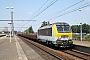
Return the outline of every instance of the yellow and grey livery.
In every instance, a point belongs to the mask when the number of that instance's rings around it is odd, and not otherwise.
[[[42,27],[38,29],[37,37],[40,41],[45,42],[48,44],[54,44],[56,46],[64,46],[62,47],[72,46],[73,45],[72,38],[72,32],[69,24],[68,24],[64,22],[58,22],[56,23],[55,23]]]

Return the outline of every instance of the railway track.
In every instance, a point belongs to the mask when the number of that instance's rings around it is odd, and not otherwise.
[[[83,52],[84,53],[81,52],[73,49],[72,50],[63,50],[62,52],[65,52],[66,53],[79,58],[83,60],[90,60],[90,54],[87,54]],[[60,51],[61,51],[61,50]]]
[[[82,53],[72,49],[73,50],[56,50],[43,45],[28,39],[21,37],[19,37],[25,40],[36,47],[40,49],[53,56],[56,58],[58,59],[56,60],[60,59],[58,60],[83,60],[81,59],[86,60],[90,60],[90,55],[88,54]]]

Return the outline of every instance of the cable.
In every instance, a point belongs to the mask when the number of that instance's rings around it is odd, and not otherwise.
[[[55,19],[55,18],[59,18],[60,17],[68,14],[76,11],[80,9],[82,9],[86,7],[90,6],[90,2],[88,3],[86,3],[79,7],[75,9],[71,10],[67,12],[64,12],[64,13],[52,18],[48,19],[49,21]],[[40,21],[39,23],[38,23],[34,25],[32,26],[34,26],[41,23]]]
[[[42,7],[49,1],[47,0],[46,1],[36,12],[36,13],[31,16],[28,20],[35,15],[38,11],[42,9]],[[22,27],[26,25],[28,22],[29,24],[29,21],[27,22],[23,25],[22,26]]]
[[[52,20],[59,17],[63,16],[76,11],[80,9],[84,8],[88,6],[90,6],[90,2],[88,3],[87,3],[83,5],[82,6],[70,11],[64,13],[58,16],[54,17],[48,20]]]
[[[86,0],[82,0],[78,2],[62,10],[51,15],[49,16],[51,17],[56,16],[54,15],[60,14],[60,13],[65,11],[74,6]],[[44,20],[47,18],[43,19]]]
[[[54,20],[52,19],[59,18],[60,17],[68,14],[76,11],[80,9],[82,9],[86,7],[90,6],[90,2],[88,3],[87,3],[73,10],[67,11],[69,12],[64,12],[64,13],[54,17],[49,19],[50,20]],[[83,1],[85,0],[81,0]],[[78,2],[78,4],[79,4],[79,3]],[[67,7],[67,9],[68,9],[68,8]],[[36,24],[35,23],[35,25],[36,25]]]
[[[59,0],[54,0],[51,2],[52,3],[48,5],[36,15],[31,19],[33,19],[37,17],[38,16],[48,8],[54,4],[54,3],[58,1]]]
[[[64,11],[65,11],[70,8],[86,0],[82,0],[78,2],[62,10],[53,14],[52,16],[56,15]],[[45,20],[44,18],[43,20]],[[47,18],[47,20],[48,20],[48,19]]]
[[[36,12],[30,17],[32,17],[42,9],[44,5],[49,1],[47,0]],[[30,18],[29,17],[29,19],[30,19]]]
[[[37,21],[35,20],[12,20],[15,21]],[[10,20],[0,20],[1,21],[12,21]]]
[[[58,1],[59,0],[54,0],[49,4],[42,10],[36,15],[35,16],[30,19],[32,19],[36,18],[38,16],[48,8],[54,4],[54,3]],[[28,23],[29,21],[22,26],[22,27]],[[47,1],[46,0],[46,2],[47,2]],[[40,9],[41,9],[41,8],[40,7]]]
[[[36,13],[32,15],[29,19],[35,15],[38,11],[42,9],[42,7],[49,1],[47,0],[36,12]],[[22,27],[28,23],[29,23],[29,21],[22,26]]]

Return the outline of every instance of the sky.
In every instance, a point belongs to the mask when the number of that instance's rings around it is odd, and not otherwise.
[[[0,0],[0,20],[11,20],[11,13],[9,12],[13,11],[14,13],[13,20],[36,20],[34,21],[14,21],[14,30],[17,31],[23,31],[27,29],[28,29],[28,27],[32,26],[34,31],[37,32],[38,29],[41,25],[43,21],[49,21],[50,23],[61,22],[66,22],[70,24],[71,26],[74,25],[79,25],[82,21],[82,23],[86,23],[90,25],[90,6],[86,7],[81,9],[81,11],[78,10],[71,13],[67,14],[64,13],[66,13],[76,9],[76,8],[80,8],[78,7],[85,5],[83,4],[89,3],[90,5],[90,0],[83,0],[85,1],[80,0]],[[8,23],[11,21],[0,21],[0,30],[1,32],[4,28],[2,27],[9,27],[8,29],[10,30],[10,25]],[[83,1],[82,2],[74,6],[71,5],[78,3],[76,2],[81,2],[79,1]],[[12,7],[15,9],[6,9],[6,7]],[[54,3],[50,6],[49,6],[51,2],[54,2],[52,1],[57,1]],[[48,7],[46,10],[45,7],[46,7],[48,6]],[[72,6],[73,7],[69,8],[68,7]],[[69,9],[66,9],[67,7]],[[65,15],[64,15],[62,14],[66,14]],[[20,28],[21,27],[23,28]]]

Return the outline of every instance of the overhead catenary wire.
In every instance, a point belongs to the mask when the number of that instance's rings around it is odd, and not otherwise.
[[[47,9],[51,6],[56,2],[59,0],[54,0],[49,4],[37,14],[29,20],[32,20],[38,16]],[[22,26],[22,27],[26,25],[28,22],[29,24],[29,21],[23,25]],[[43,4],[42,8],[44,6]],[[41,7],[40,8],[41,10]]]
[[[47,20],[52,20],[56,18],[59,18],[60,17],[68,14],[76,11],[80,9],[82,9],[86,7],[90,6],[90,1],[89,3],[85,3],[85,4],[75,9],[71,10],[67,12],[64,12],[64,13],[52,18],[51,18]]]
[[[57,2],[58,0],[54,0],[48,4],[44,9],[41,10],[42,7],[47,3],[47,1],[41,6],[40,9],[31,17],[31,20],[32,20],[41,14],[41,13],[44,12],[45,10],[48,9],[49,7],[52,6],[55,2]],[[40,10],[41,10],[41,11]],[[40,12],[39,11],[40,11]],[[38,13],[37,12],[38,12]],[[36,13],[37,13],[37,14]],[[36,14],[36,15],[35,15]]]
[[[49,0],[46,0],[46,2],[34,13],[29,19],[32,17],[41,10],[48,1]]]
[[[12,20],[15,21],[37,21],[35,20]],[[12,21],[10,20],[9,20],[5,19],[7,20],[3,19],[5,20],[0,20],[1,21]]]
[[[59,15],[46,20],[45,21],[49,20],[49,21],[63,16],[71,13],[76,11],[80,9],[82,9],[86,7],[90,6],[90,2],[83,4],[82,6],[78,7],[77,8],[63,13]],[[38,23],[31,26],[34,26],[41,23],[41,22]]]
[[[30,19],[33,19],[37,17],[38,16],[47,9],[51,6],[56,2],[59,0],[54,0],[49,4],[42,10],[36,15],[32,18]]]
[[[61,13],[77,5],[86,0],[82,0],[78,2],[64,9],[62,9],[62,10],[55,13],[51,14],[49,18]],[[47,19],[47,17],[44,19],[43,20]]]
[[[86,7],[90,6],[90,2],[88,3],[87,3],[82,6],[72,10],[65,12],[64,13],[57,16],[53,17],[47,20],[52,20],[56,18],[59,18],[60,17],[68,14],[76,11],[80,9],[82,9]],[[37,24],[33,25],[34,26]],[[81,0],[83,1],[85,0]]]
[[[64,9],[62,9],[62,10],[51,15],[51,17],[56,16],[54,15],[60,14],[60,13],[65,11],[79,4],[84,1],[86,0],[82,0],[78,2],[77,2],[74,4]],[[45,20],[52,20],[50,19],[44,18],[46,19],[42,19]],[[34,25],[33,26],[37,25],[38,24],[43,22],[40,22]],[[52,19],[53,19],[53,18],[52,17]]]
[[[16,28],[22,28],[22,27],[13,27]],[[0,27],[0,28],[4,28],[5,27]],[[24,27],[23,28],[27,28],[28,27]],[[7,27],[10,28],[12,27]]]
[[[28,20],[32,18],[31,17],[32,17],[41,10],[48,1],[49,0],[46,0],[44,4],[33,14]],[[23,26],[22,24],[22,27],[29,23],[31,21],[26,22]]]
[[[80,4],[82,2],[86,0],[82,0],[78,2],[77,2],[74,4],[62,10],[51,15],[51,17],[61,13],[62,12],[63,12],[75,6],[76,5]],[[46,18],[44,19],[42,20],[50,20]],[[36,23],[36,25],[37,25],[37,24]]]

